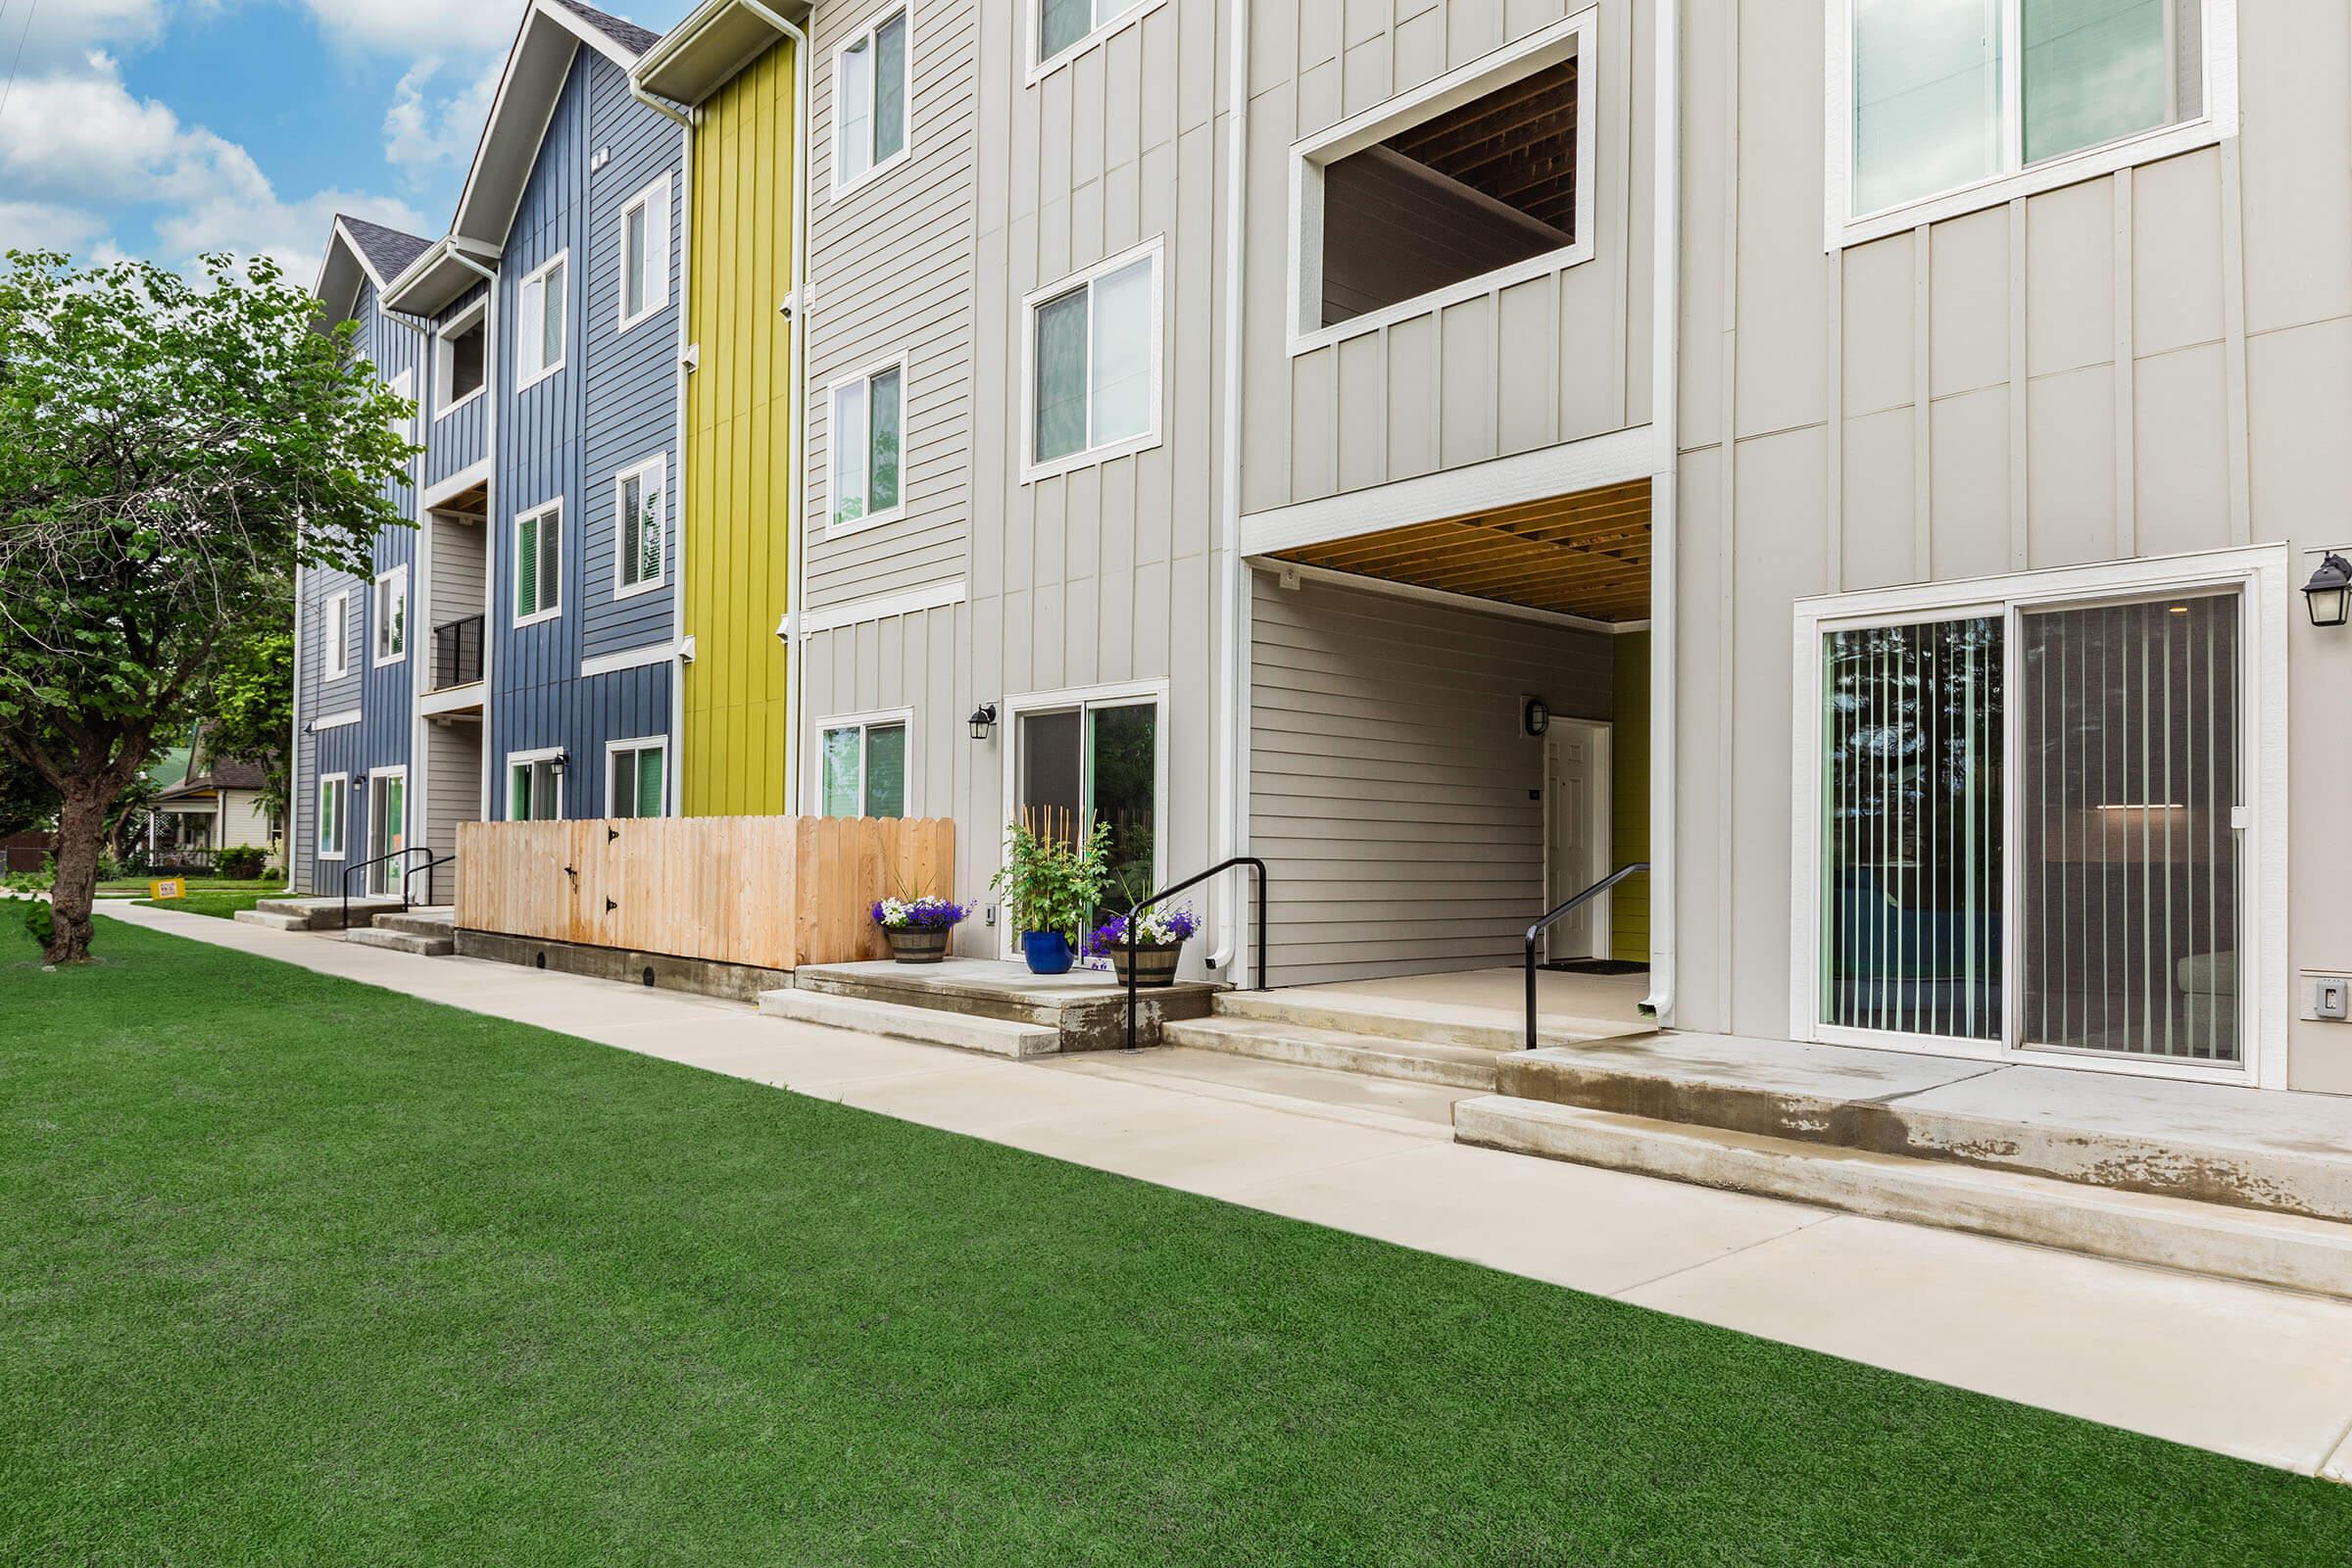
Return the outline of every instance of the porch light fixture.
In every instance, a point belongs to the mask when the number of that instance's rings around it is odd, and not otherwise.
[[[566,771],[568,757],[567,752],[558,751],[549,760],[550,771],[560,780]]]
[[[967,721],[971,738],[976,741],[987,741],[990,737],[999,715],[996,703],[983,703],[973,710]]]
[[[2342,626],[2352,612],[2352,563],[2336,552],[2328,551],[2318,568],[2303,588],[2312,623],[2320,627]]]
[[[1523,711],[1523,724],[1526,735],[1532,738],[1540,738],[1547,732],[1550,716],[1547,704],[1541,697],[1531,697],[1526,700]]]

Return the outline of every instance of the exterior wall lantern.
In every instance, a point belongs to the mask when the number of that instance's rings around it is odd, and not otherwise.
[[[560,751],[549,760],[549,766],[554,776],[560,779],[565,775],[568,760],[567,752]]]
[[[982,704],[974,710],[967,721],[971,738],[976,741],[985,741],[989,739],[997,722],[998,712],[997,705],[993,702]]]
[[[2352,563],[2336,552],[2329,551],[2303,589],[2312,622],[2317,627],[2344,626],[2352,610]]]
[[[1540,738],[1547,732],[1550,716],[1547,704],[1541,697],[1531,697],[1525,700],[1523,711],[1523,725],[1525,734],[1532,738]]]

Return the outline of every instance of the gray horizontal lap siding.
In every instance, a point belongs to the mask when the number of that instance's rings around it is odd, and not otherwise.
[[[1522,731],[1522,699],[1540,695],[1562,716],[1609,718],[1613,653],[1609,637],[1313,582],[1289,591],[1258,574],[1252,592],[1250,839],[1269,866],[1269,978],[1285,985],[1515,962],[1544,896],[1543,745]]]
[[[481,462],[488,452],[490,397],[482,397],[445,414],[436,406],[427,410],[430,435],[424,438],[429,450],[425,461],[426,486],[436,485]],[[454,304],[434,318],[435,331],[466,313],[486,292],[490,284],[483,282],[466,291]],[[429,370],[434,366],[434,357],[428,354],[424,362]],[[431,386],[428,395],[437,396],[439,388]],[[429,383],[431,375],[420,376],[420,383]]]
[[[676,155],[676,128],[628,97],[619,72],[598,54],[577,54],[526,186],[500,269],[496,361],[499,439],[494,467],[493,580],[489,622],[492,687],[486,739],[494,819],[507,814],[506,756],[559,745],[568,753],[564,813],[574,817],[602,813],[606,743],[668,733],[671,669],[664,663],[583,679],[582,658],[665,639],[672,624],[667,588],[614,605],[612,598],[613,476],[618,466],[662,451],[674,451],[674,314],[615,335],[617,223],[621,206],[667,163],[644,163],[645,141],[668,126],[660,159]],[[559,252],[567,252],[565,359],[563,368],[527,388],[515,389],[517,304],[522,280]],[[561,614],[533,624],[515,627],[514,518],[559,498],[563,502]],[[607,147],[614,156],[592,175],[590,158]]]

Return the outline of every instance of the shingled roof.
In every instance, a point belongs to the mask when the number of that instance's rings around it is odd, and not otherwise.
[[[607,14],[574,0],[554,0],[557,4],[597,29],[634,55],[642,55],[659,40],[659,34]]]
[[[399,275],[431,245],[432,241],[340,213],[337,218],[355,244],[361,249],[369,268],[386,282]]]

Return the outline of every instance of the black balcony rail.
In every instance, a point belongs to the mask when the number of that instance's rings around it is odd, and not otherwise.
[[[342,929],[349,930],[349,908],[352,896],[352,878],[374,867],[395,861],[411,863],[416,856],[429,856],[430,852],[423,846],[408,846],[346,867],[342,873]],[[405,913],[409,906],[405,879],[402,892],[401,912]]]
[[[455,852],[437,854],[426,849],[426,858],[420,863],[411,863],[404,869],[402,879],[402,896],[404,907],[414,904],[413,885],[418,874],[426,878],[426,897],[423,903],[425,907],[437,907],[437,872],[440,867],[453,864],[457,858]]]
[[[1267,912],[1267,871],[1262,859],[1252,857],[1234,857],[1187,879],[1152,894],[1132,906],[1126,913],[1123,941],[1127,957],[1125,1050],[1136,1050],[1139,996],[1137,973],[1138,930],[1140,913],[1163,901],[1234,868],[1248,866],[1253,873],[1256,915],[1252,948],[1257,960],[1252,966],[1255,990],[1266,990],[1264,952]]]
[[[483,677],[484,617],[478,614],[444,623],[435,627],[433,633],[433,689],[438,691],[479,682]]]
[[[1633,862],[1617,868],[1604,878],[1580,892],[1547,912],[1527,930],[1525,941],[1525,1015],[1524,1048],[1532,1051],[1538,1047],[1538,948],[1543,934],[1552,925],[1633,875],[1645,873],[1650,869],[1649,862]]]

